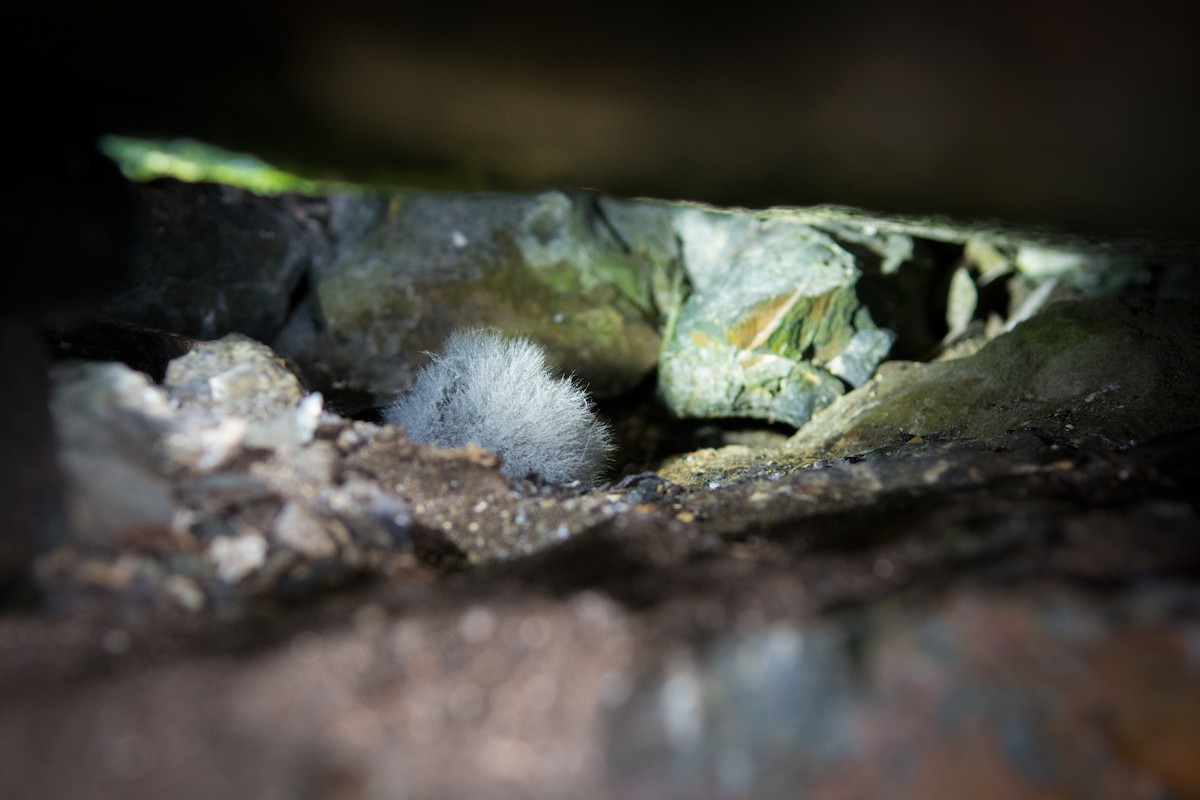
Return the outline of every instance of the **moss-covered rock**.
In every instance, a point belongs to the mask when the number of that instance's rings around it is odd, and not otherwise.
[[[337,197],[331,223],[336,241],[336,258],[314,277],[316,333],[309,341],[283,339],[281,349],[310,366],[315,362],[333,380],[379,394],[405,389],[430,352],[455,328],[490,326],[529,337],[545,345],[552,361],[579,375],[598,394],[612,394],[631,388],[653,368],[659,350],[658,313],[652,291],[653,263],[626,246],[606,223],[593,194],[549,192],[533,195],[493,194],[453,195],[408,192],[390,195]]]
[[[1104,299],[1057,303],[965,358],[922,364],[900,364],[885,370],[865,385],[844,396],[816,416],[789,441],[790,449],[811,457],[835,457],[870,450],[908,437],[941,434],[978,438],[993,437],[1025,426],[1050,432],[1073,444],[1082,436],[1103,438],[1122,445],[1200,424],[1200,406],[1196,402],[1200,370],[1200,307],[1195,300],[1156,300]]]

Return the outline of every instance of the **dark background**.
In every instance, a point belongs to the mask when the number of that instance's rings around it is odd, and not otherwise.
[[[1200,56],[1193,11],[1184,3],[1148,2],[1107,9],[1076,2],[761,4],[547,3],[234,2],[215,0],[151,5],[138,3],[46,4],[17,14],[8,34],[24,51],[14,76],[35,103],[52,102],[82,129],[146,135],[188,135],[253,152],[282,164],[330,175],[463,187],[589,186],[616,193],[744,205],[846,203],[881,211],[950,213],[1108,230],[1147,228],[1191,234],[1200,210],[1195,190],[1200,174]]]

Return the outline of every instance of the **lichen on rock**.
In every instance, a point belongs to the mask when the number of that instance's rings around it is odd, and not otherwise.
[[[724,213],[699,208],[682,210],[674,217],[692,290],[664,344],[660,366],[660,392],[669,409],[684,417],[750,417],[801,425],[850,386],[863,383],[887,353],[894,338],[891,332],[877,328],[853,289],[860,274],[852,255],[826,234],[783,213],[761,216],[744,213]]]
[[[1110,445],[1123,445],[1200,424],[1200,413],[1195,402],[1195,377],[1200,371],[1196,301],[1102,298],[1058,303],[993,340],[972,356],[923,364],[898,363],[822,411],[789,441],[791,451],[813,457],[837,457],[871,450],[908,436],[951,435],[972,438],[997,436],[1026,427],[1051,431],[1065,442],[1079,443],[1083,437],[1099,438]]]
[[[594,392],[611,395],[629,389],[652,370],[661,345],[651,284],[653,265],[626,246],[607,224],[595,196],[589,193],[493,194],[456,195],[404,192],[335,198],[331,224],[338,238],[333,260],[314,274],[314,327],[308,335],[281,339],[282,352],[311,367],[324,381],[351,386],[381,397],[407,388],[426,359],[456,327],[498,327],[511,334],[529,336],[545,346],[552,360],[580,376]]]

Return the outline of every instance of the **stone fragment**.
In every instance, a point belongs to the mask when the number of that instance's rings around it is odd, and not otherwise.
[[[951,279],[947,300],[946,321],[948,338],[957,337],[964,333],[974,316],[978,301],[978,292],[969,270],[963,266],[955,270]]]
[[[219,468],[239,452],[247,438],[247,425],[245,420],[238,418],[224,418],[207,425],[201,424],[182,426],[168,434],[162,440],[163,448],[173,463],[196,472],[208,472]]]
[[[219,420],[210,436],[217,448],[231,443],[269,449],[293,448],[311,441],[324,407],[320,393],[308,394],[281,358],[265,345],[238,334],[229,334],[218,341],[197,343],[189,353],[168,363],[164,383],[167,393],[183,410]],[[239,424],[243,426],[243,443],[233,428]]]
[[[275,519],[272,530],[273,537],[282,544],[299,552],[310,559],[320,559],[330,557],[336,553],[336,545],[326,532],[322,523],[297,503],[289,502],[283,508]]]
[[[171,398],[184,410],[194,410],[261,421],[294,407],[306,394],[296,377],[270,348],[243,335],[231,334],[217,340],[198,343],[185,355],[170,361],[163,384]]]
[[[323,412],[320,394],[306,394],[281,360],[265,346],[236,334],[219,341],[202,343],[168,365],[165,388],[119,363],[66,362],[55,368],[53,406],[71,530],[67,545],[86,545],[86,557],[64,547],[42,558],[35,571],[45,587],[96,586],[117,593],[141,589],[189,610],[260,594],[300,597],[368,570],[383,571],[419,561],[449,565],[461,560],[461,552],[437,529],[412,530],[406,502],[363,477],[342,482],[340,454],[332,439],[358,447],[387,429],[361,425],[356,445],[353,425]],[[149,553],[136,574],[118,567],[125,546]],[[481,471],[495,474],[495,456]],[[326,426],[329,438],[315,438],[320,426]],[[389,457],[403,459],[403,448],[396,448]]]
[[[205,606],[206,600],[203,590],[195,580],[181,575],[168,575],[163,582],[164,590],[183,608],[189,611],[199,611]]]
[[[246,438],[246,446],[270,449],[288,449],[303,445],[312,441],[323,411],[323,399],[320,393],[313,392],[307,395],[296,405],[255,426],[251,427]]]
[[[221,536],[214,539],[209,546],[206,554],[215,567],[217,576],[220,580],[230,583],[237,583],[261,567],[265,562],[268,547],[266,539],[259,533],[247,533],[234,536]]]
[[[1067,283],[1084,296],[1104,296],[1118,293],[1133,284],[1144,268],[1144,259],[1120,253],[1112,254],[1085,249],[1071,250],[1032,244],[1023,244],[1016,250],[1015,265],[1017,271],[1036,284],[1057,280]]]
[[[894,335],[876,327],[853,289],[860,274],[851,255],[826,234],[784,215],[754,215],[685,208],[673,218],[692,289],[664,343],[659,371],[661,397],[676,415],[699,417],[752,417],[800,425],[844,392],[846,383],[860,385],[889,351]]]
[[[174,514],[170,483],[163,474],[168,459],[155,447],[159,438],[173,429],[173,412],[165,393],[141,374],[119,364],[74,362],[57,366],[52,373],[54,388],[51,405],[59,451],[59,458],[66,480],[66,506],[73,535],[85,541],[100,541],[127,534],[168,530]]]

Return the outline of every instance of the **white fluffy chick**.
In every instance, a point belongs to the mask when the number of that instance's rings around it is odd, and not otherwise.
[[[596,417],[585,390],[574,377],[554,378],[547,366],[543,347],[523,337],[505,339],[495,329],[455,331],[447,340],[442,353],[420,370],[410,391],[384,412],[386,422],[404,427],[410,440],[442,447],[457,447],[473,443],[496,452],[502,459],[501,472],[510,477],[535,477],[549,483],[564,484],[576,481],[589,486],[597,482],[614,447],[609,427]]]

